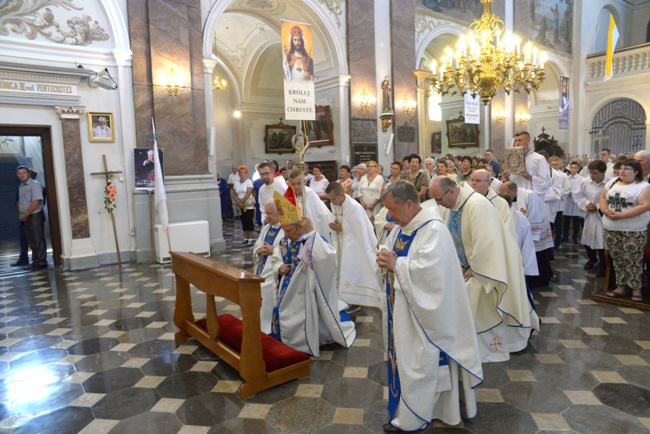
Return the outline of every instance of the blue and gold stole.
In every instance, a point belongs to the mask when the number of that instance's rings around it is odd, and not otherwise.
[[[268,243],[272,246],[282,226],[275,228],[273,226],[269,226],[269,228],[266,234],[264,239],[264,243]],[[257,269],[255,271],[255,275],[260,275],[267,261],[268,256],[264,256],[258,265]]]
[[[461,226],[462,222],[462,210],[467,201],[475,192],[472,192],[459,208],[457,211],[450,210],[450,215],[448,223],[448,228],[451,234],[459,259],[462,263],[463,269],[469,268],[469,266],[462,242]]]
[[[298,257],[299,249],[300,251],[301,241],[292,241],[285,237],[280,242],[280,246],[282,258],[284,264],[288,264],[292,266],[291,272],[285,275],[281,281],[281,285],[277,292],[276,297],[275,304],[272,315],[272,323],[271,336],[277,340],[282,341],[279,320],[279,309],[294,272],[301,261]]]

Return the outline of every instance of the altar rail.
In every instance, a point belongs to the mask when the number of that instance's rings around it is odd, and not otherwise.
[[[260,285],[265,279],[250,273],[192,253],[171,252],[172,262],[172,269],[176,276],[176,301],[174,315],[174,323],[181,330],[174,335],[177,342],[182,342],[192,336],[228,364],[238,371],[245,381],[240,390],[240,395],[244,399],[269,388],[292,380],[309,376],[311,360],[309,356],[297,351],[261,332],[260,323],[261,294]],[[196,322],[193,316],[190,283],[206,295],[207,317]],[[242,320],[228,314],[217,315],[215,296],[222,297],[241,306]]]
[[[630,76],[650,73],[650,43],[643,44],[619,49],[614,52],[612,66],[614,77],[619,76]],[[588,81],[597,80],[603,80],[605,72],[606,52],[601,52],[588,55],[586,60],[588,71]]]

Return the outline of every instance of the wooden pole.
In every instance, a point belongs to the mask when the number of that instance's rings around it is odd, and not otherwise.
[[[117,255],[118,265],[121,268],[122,265],[117,232],[115,218],[115,216],[112,209],[109,213],[111,217],[113,232]],[[111,175],[122,173],[121,171],[109,171],[108,169],[106,155],[102,155],[103,162],[104,172],[94,172],[90,175],[104,175],[107,183],[111,180]]]

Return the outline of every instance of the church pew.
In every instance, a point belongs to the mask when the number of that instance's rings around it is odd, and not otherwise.
[[[292,380],[309,376],[311,361],[310,357],[290,347],[261,332],[260,323],[261,294],[260,285],[264,279],[250,273],[192,253],[171,252],[172,262],[172,269],[176,277],[176,299],[174,315],[174,323],[180,329],[175,335],[176,342],[183,342],[191,336],[239,372],[244,381],[240,389],[240,394],[243,399],[250,397],[261,391]],[[206,297],[207,317],[196,322],[192,309],[190,283],[204,293]],[[218,315],[214,296],[223,297],[240,306],[242,313],[241,320],[229,314]]]

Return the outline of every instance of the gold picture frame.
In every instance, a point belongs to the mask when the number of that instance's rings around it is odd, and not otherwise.
[[[462,115],[458,118],[449,120],[446,121],[447,127],[447,136],[450,149],[451,148],[458,148],[479,147],[479,126],[476,124],[471,124],[465,123],[465,119]]]
[[[331,115],[331,110],[329,105],[325,106],[316,106],[315,110],[316,112],[316,120],[312,121],[304,121],[303,129],[309,138],[310,146],[315,147],[334,145],[333,130]]]
[[[88,112],[88,122],[89,142],[114,142],[114,126],[112,113],[96,112]]]

